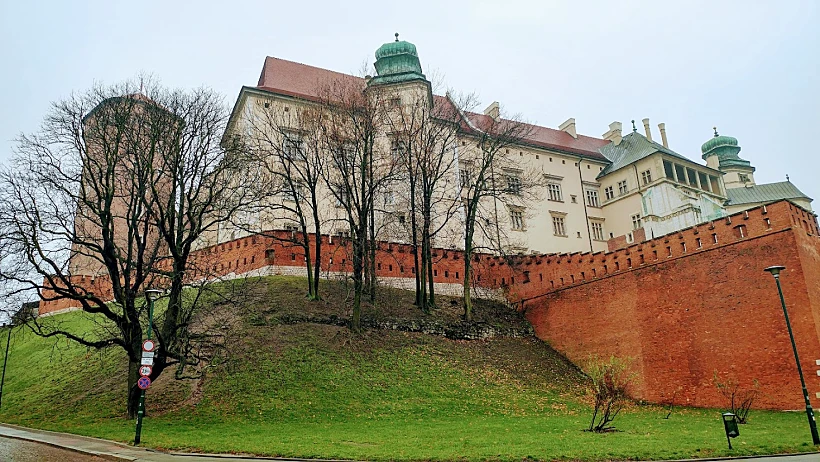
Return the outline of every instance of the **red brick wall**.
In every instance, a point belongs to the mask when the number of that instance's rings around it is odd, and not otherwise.
[[[820,247],[815,220],[810,228],[802,224],[804,211],[785,202],[735,215],[720,222],[660,238],[610,254],[578,255],[571,263],[530,265],[552,278],[585,272],[615,261],[621,262],[621,271],[562,287],[547,289],[543,283],[519,283],[508,289],[511,297],[520,301],[538,336],[578,363],[592,355],[631,357],[638,378],[632,391],[635,397],[662,403],[677,392],[677,402],[686,405],[716,407],[725,404],[713,383],[715,373],[722,381],[731,378],[748,387],[757,379],[762,394],[757,403],[759,407],[797,409],[803,407],[800,384],[774,280],[763,268],[776,264],[786,266],[781,279],[802,364],[812,398],[820,389],[814,359],[820,359]],[[672,255],[638,264],[640,256],[659,248],[666,256],[671,247]],[[697,249],[697,236],[701,236],[702,249]],[[632,269],[623,263],[632,258]],[[546,295],[533,298],[541,289]],[[738,227],[745,225],[742,238]],[[519,271],[527,265],[513,265]],[[685,255],[681,243],[688,244]]]
[[[258,236],[249,236],[196,251],[192,256],[192,266],[198,270],[190,275],[194,280],[203,277],[220,277],[233,274],[240,275],[263,269],[270,266],[281,268],[305,268],[305,257],[303,248],[283,241],[291,232],[278,232],[280,239]],[[412,246],[404,244],[380,243],[377,252],[377,276],[384,278],[406,278],[414,281]],[[336,237],[322,236],[322,272],[352,272],[352,249],[349,240]],[[462,252],[435,248],[433,252],[434,268],[434,283],[461,283],[464,265]],[[76,308],[80,306],[78,302],[67,299],[56,299],[53,291],[43,291],[39,312],[41,315],[69,308]],[[111,285],[105,277],[92,278],[87,276],[74,276],[74,282],[81,286],[86,286],[89,291],[99,294],[106,300],[112,299]],[[482,262],[474,266],[481,272]]]
[[[539,336],[574,361],[581,362],[590,355],[633,357],[637,380],[632,391],[636,397],[662,403],[676,393],[676,403],[698,406],[722,406],[723,402],[712,381],[715,374],[723,380],[734,379],[747,386],[757,379],[762,393],[757,405],[770,408],[801,408],[801,391],[774,280],[761,269],[776,264],[788,267],[782,275],[783,287],[811,396],[820,389],[814,359],[820,359],[820,241],[815,216],[787,202],[781,202],[609,252],[539,255],[505,258],[483,254],[476,256],[476,278],[482,287],[505,289],[508,299],[524,310]],[[302,249],[271,238],[251,236],[197,251],[194,260],[202,271],[214,275],[244,274],[267,268],[300,268],[305,265]],[[378,276],[412,279],[412,253],[409,245],[381,243],[378,252]],[[322,271],[347,272],[351,269],[350,242],[324,236]],[[459,283],[464,270],[461,252],[439,249],[435,251],[436,283]],[[40,303],[41,314],[72,306],[63,299]],[[111,287],[101,277],[89,289],[106,295]]]

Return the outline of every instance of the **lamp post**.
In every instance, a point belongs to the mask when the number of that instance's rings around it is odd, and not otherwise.
[[[152,339],[153,321],[153,314],[154,302],[161,296],[163,292],[157,289],[147,289],[144,294],[148,300],[149,316],[149,322],[147,332],[147,339]],[[137,421],[134,445],[139,445],[141,437],[142,422],[144,414],[145,396],[145,389],[142,389],[141,391],[138,409]]]
[[[2,372],[2,377],[0,380],[0,405],[2,402],[2,397],[6,372],[7,361],[12,329],[14,325],[9,323],[8,328],[8,334],[6,346],[5,351],[5,355]]]
[[[813,444],[816,445],[820,444],[820,436],[817,429],[816,423],[805,382],[792,330],[779,278],[779,274],[786,266],[772,266],[764,269],[764,271],[769,272],[775,279],[783,311],[798,371],[800,378],[803,393],[806,405],[806,411],[812,436]]]

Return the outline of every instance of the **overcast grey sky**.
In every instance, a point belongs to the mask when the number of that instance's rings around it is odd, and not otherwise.
[[[783,181],[786,173],[805,194],[820,200],[818,135],[820,128],[820,2],[814,1],[570,1],[354,2],[146,1],[0,1],[0,161],[8,158],[16,134],[36,130],[50,103],[98,82],[113,83],[149,71],[167,85],[177,87],[210,86],[225,96],[227,104],[232,105],[242,85],[255,85],[266,55],[356,74],[364,62],[372,63],[374,51],[397,32],[417,46],[424,72],[437,71],[449,88],[478,94],[485,105],[497,99],[508,113],[520,113],[529,121],[555,128],[570,116],[576,118],[579,133],[600,137],[611,121],[620,120],[628,131],[630,119],[650,118],[657,138],[657,123],[666,122],[671,149],[700,161],[700,145],[711,137],[714,124],[722,134],[738,137],[742,156],[755,166],[757,183]]]

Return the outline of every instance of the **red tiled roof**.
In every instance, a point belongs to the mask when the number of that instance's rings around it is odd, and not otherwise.
[[[604,161],[609,162],[598,150],[601,147],[610,143],[610,141],[597,138],[580,135],[576,138],[563,131],[536,125],[526,124],[528,128],[528,134],[526,138],[526,143],[539,147],[558,150],[582,155]],[[489,116],[471,112],[466,112],[467,117],[473,125],[479,128],[493,125]]]
[[[333,85],[365,88],[366,83],[363,78],[273,57],[267,56],[256,88],[290,96],[314,100],[320,97],[323,90]],[[580,135],[576,138],[563,131],[536,125],[529,125],[530,133],[525,142],[534,146],[574,153],[601,160],[608,161],[597,150],[610,142],[606,140]],[[474,126],[480,127],[489,125],[489,116],[467,111],[466,116]],[[434,103],[439,104],[451,104],[445,96],[434,95]]]

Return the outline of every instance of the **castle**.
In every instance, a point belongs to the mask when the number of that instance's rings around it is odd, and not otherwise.
[[[539,337],[576,362],[591,354],[633,356],[639,375],[634,396],[659,403],[677,396],[677,403],[701,406],[723,405],[711,382],[714,376],[759,382],[763,395],[759,404],[772,408],[799,408],[800,392],[780,393],[796,387],[796,373],[771,277],[761,271],[767,265],[786,264],[783,281],[805,370],[813,370],[820,351],[820,241],[810,199],[789,182],[757,185],[751,163],[739,157],[738,140],[716,133],[702,145],[703,165],[669,149],[664,124],[660,124],[660,144],[654,140],[647,118],[624,136],[622,124],[614,121],[601,138],[578,135],[573,118],[554,129],[528,124],[521,138],[504,148],[502,171],[507,199],[491,197],[483,220],[489,232],[479,239],[504,241],[497,251],[475,255],[475,284],[507,299],[530,319]],[[433,95],[431,83],[424,76],[415,46],[397,38],[376,51],[376,76],[360,78],[268,56],[256,86],[241,88],[225,137],[249,134],[260,113],[297,114],[321,99],[330,86],[341,84],[365,91],[386,92],[385,103],[399,107],[421,101],[430,107],[458,103],[449,95]],[[258,230],[285,236],[293,231],[294,216],[261,214],[247,218],[246,226],[215,229],[200,242],[193,258],[222,276],[304,273],[304,253],[280,240],[258,235]],[[406,192],[399,181],[381,190],[377,274],[383,283],[412,288],[412,248],[408,245]],[[481,112],[461,111],[465,128],[447,147],[454,160],[443,194],[457,201],[463,187],[471,181],[477,131],[488,124],[505,120],[498,102]],[[433,279],[441,293],[460,295],[463,266],[460,216],[457,212],[435,244]],[[330,191],[325,191],[320,215],[327,223],[321,269],[324,275],[345,274],[351,267],[347,229],[339,225],[342,212]],[[71,273],[96,293],[104,295],[111,285],[92,270]],[[518,196],[525,176],[534,172],[544,193],[528,201]],[[301,150],[303,132],[291,125],[280,143]],[[63,300],[41,301],[41,315],[73,308]],[[377,141],[390,153],[397,146],[392,133],[385,131]],[[268,200],[285,202],[299,200],[284,193]],[[820,392],[820,384],[812,384],[811,392]]]

